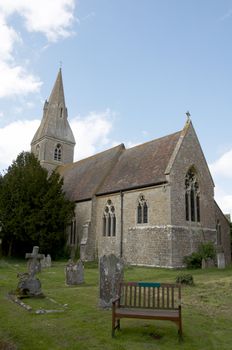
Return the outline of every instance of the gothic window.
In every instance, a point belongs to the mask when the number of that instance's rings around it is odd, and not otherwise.
[[[103,224],[103,236],[112,237],[116,236],[116,222],[115,209],[113,205],[111,200],[108,200],[105,207],[103,215],[103,220],[102,218]]]
[[[61,161],[62,153],[62,148],[60,144],[57,144],[54,152],[54,160]]]
[[[148,207],[147,202],[142,194],[139,197],[137,208],[137,223],[139,224],[148,223]]]
[[[200,222],[200,195],[199,186],[195,170],[192,167],[188,172],[185,178],[185,213],[186,221],[196,222]]]
[[[221,225],[218,219],[217,221],[216,229],[217,233],[217,245],[221,245],[222,244],[221,235]]]
[[[61,106],[60,111],[60,118],[62,118],[63,114],[63,108]]]

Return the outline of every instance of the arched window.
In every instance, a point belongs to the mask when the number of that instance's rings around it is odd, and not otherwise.
[[[54,155],[54,160],[61,161],[62,155],[62,146],[59,144],[57,144],[55,148]]]
[[[112,237],[112,236],[116,236],[116,223],[115,208],[113,205],[111,200],[108,200],[105,207],[103,215],[103,236]]]
[[[194,169],[195,168],[191,168],[186,175],[185,180],[185,211],[186,221],[196,222],[200,222],[200,196],[199,185],[197,179],[196,173]]]
[[[139,224],[148,223],[148,209],[147,202],[142,194],[139,197],[138,201],[137,210],[137,223]]]

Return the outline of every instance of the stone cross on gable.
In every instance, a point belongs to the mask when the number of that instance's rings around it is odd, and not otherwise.
[[[44,254],[38,254],[39,248],[38,246],[34,246],[33,249],[32,253],[26,253],[25,258],[28,259],[28,271],[30,276],[33,277],[35,276],[35,274],[41,271],[41,267],[40,260],[42,260],[44,258]]]

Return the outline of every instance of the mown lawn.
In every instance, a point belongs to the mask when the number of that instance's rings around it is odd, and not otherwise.
[[[111,339],[111,310],[105,311],[98,308],[98,297],[99,291],[98,282],[99,276],[96,264],[85,264],[85,283],[79,286],[71,287],[66,286],[64,272],[65,262],[55,262],[51,268],[45,269],[38,276],[41,281],[44,294],[55,301],[55,303],[48,299],[35,299],[23,300],[34,309],[31,313],[9,300],[7,296],[8,292],[16,288],[18,280],[16,276],[18,272],[26,272],[26,261],[20,261],[0,260],[0,349],[38,350],[47,349],[51,350],[72,349],[83,350],[87,349],[110,350],[141,350],[145,349],[164,350],[180,349],[185,350],[228,350],[232,349],[232,268],[221,270],[215,269],[181,271],[185,273],[191,273],[194,278],[195,286],[182,288],[183,331],[185,339],[182,343],[178,343],[177,328],[175,324],[167,321],[154,321],[125,319],[121,321],[121,332],[117,332],[115,338]],[[180,271],[175,270],[135,267],[127,267],[125,271],[125,280],[134,281],[175,282],[175,278]],[[62,312],[47,314],[35,314],[34,311],[41,308],[61,310]]]

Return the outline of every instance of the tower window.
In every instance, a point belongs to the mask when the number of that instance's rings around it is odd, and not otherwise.
[[[61,161],[62,155],[62,148],[60,144],[57,144],[57,145],[54,152],[54,160]]]
[[[200,202],[199,185],[198,183],[196,174],[193,168],[188,171],[188,172],[185,178],[185,213],[186,221],[196,222],[200,222]]]
[[[140,194],[137,207],[137,223],[139,224],[148,223],[148,207],[147,202],[142,194],[141,196]]]

